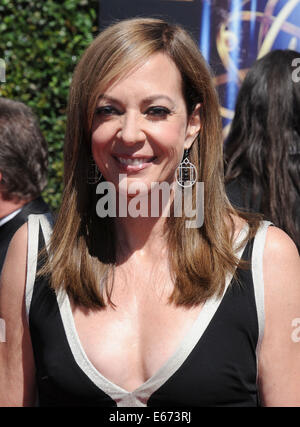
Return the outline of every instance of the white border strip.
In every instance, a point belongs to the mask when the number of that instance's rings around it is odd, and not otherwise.
[[[26,285],[25,288],[26,290],[25,299],[27,320],[29,321],[29,315],[31,302],[33,293],[34,285],[36,277],[38,256],[39,234],[39,225],[41,224],[46,246],[48,248],[49,243],[52,230],[51,225],[51,214],[31,214],[28,217],[27,225],[28,224],[27,263]]]
[[[263,255],[268,227],[272,224],[270,221],[263,221],[256,234],[253,245],[252,262],[252,273],[254,289],[256,306],[258,322],[259,334],[256,352],[257,356],[258,355],[263,337],[264,331],[265,321],[264,298],[264,289],[263,266]]]
[[[38,248],[39,226],[39,216],[33,214],[28,216],[28,231],[27,254],[27,269],[25,291],[25,296],[26,312],[28,323],[29,321],[29,314],[32,297],[35,280],[37,264]]]
[[[52,225],[51,218],[50,214],[45,214],[40,216],[40,222],[44,238],[47,251],[48,251],[50,241],[52,230]]]

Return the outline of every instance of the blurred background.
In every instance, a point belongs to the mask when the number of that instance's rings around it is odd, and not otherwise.
[[[49,178],[48,185],[43,195],[54,211],[59,208],[62,189],[63,159],[63,148],[68,92],[73,70],[83,51],[102,29],[116,20],[136,16],[161,17],[184,26],[194,37],[211,68],[220,99],[224,138],[226,137],[234,111],[236,96],[247,71],[254,61],[274,49],[282,49],[289,48],[300,52],[300,0],[126,0],[64,0],[60,1],[44,0],[0,0],[0,96],[22,101],[31,107],[38,116],[41,128],[49,146]]]

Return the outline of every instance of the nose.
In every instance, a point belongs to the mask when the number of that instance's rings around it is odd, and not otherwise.
[[[131,111],[123,115],[121,125],[117,135],[122,141],[125,145],[133,145],[139,142],[143,142],[145,139],[145,134],[142,128],[141,123],[141,119],[136,112]]]

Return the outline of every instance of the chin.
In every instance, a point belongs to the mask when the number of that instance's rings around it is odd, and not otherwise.
[[[117,191],[121,196],[126,197],[129,199],[133,198],[137,196],[140,197],[144,197],[148,196],[151,192],[151,183],[149,184],[139,180],[129,178],[129,179],[121,181],[118,185],[117,187]]]

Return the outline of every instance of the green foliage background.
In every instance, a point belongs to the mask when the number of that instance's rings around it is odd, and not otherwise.
[[[39,119],[40,125],[49,147],[49,166],[48,185],[42,194],[55,212],[59,206],[61,198],[63,169],[63,146],[65,129],[68,92],[73,70],[82,52],[91,42],[98,32],[98,19],[97,15],[99,0],[64,0],[60,1],[44,0],[0,0],[0,58],[4,59],[6,70],[6,82],[0,84],[0,96],[22,101],[31,107]]]

